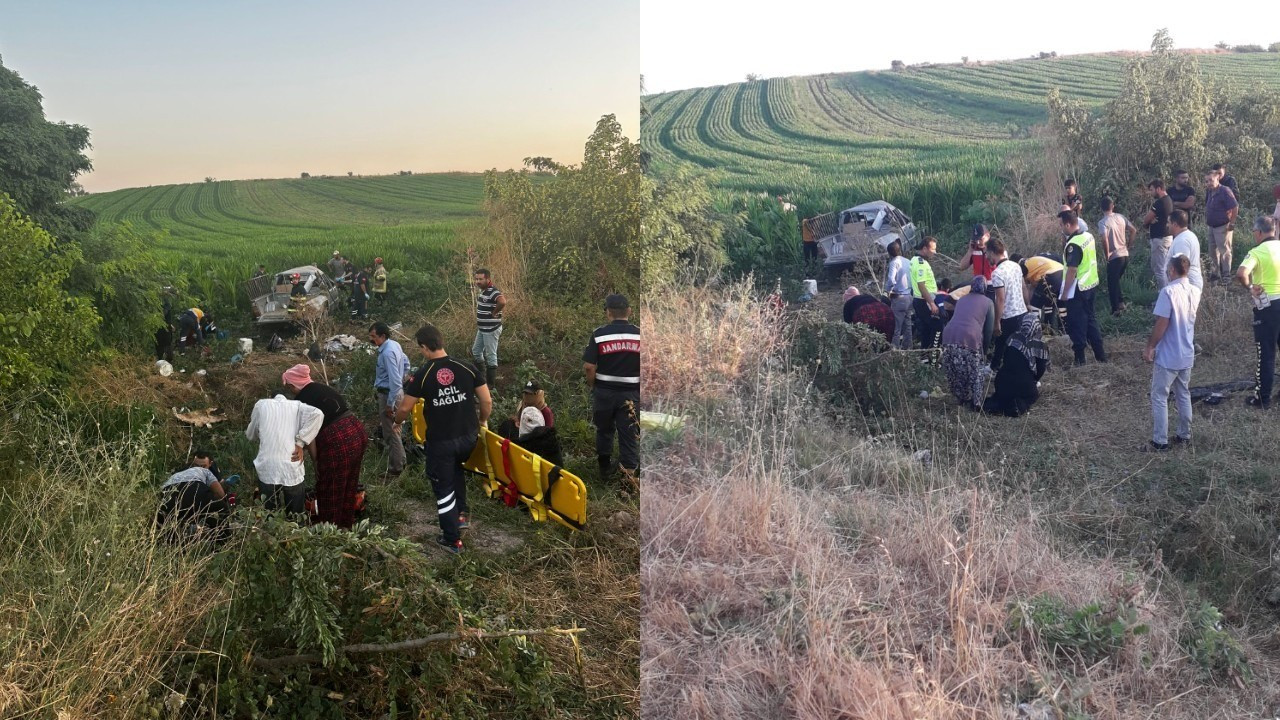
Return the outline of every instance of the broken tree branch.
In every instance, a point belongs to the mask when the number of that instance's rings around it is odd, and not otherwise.
[[[374,654],[409,651],[422,648],[430,644],[457,640],[497,638],[517,636],[536,636],[541,635],[568,636],[573,640],[576,648],[578,644],[576,635],[584,630],[576,627],[567,629],[556,628],[525,630],[514,630],[490,632],[474,630],[433,634],[424,637],[384,644],[356,644],[344,646],[338,649],[338,654]],[[320,663],[323,658],[321,654],[299,654],[272,658],[254,658],[253,664],[268,671],[291,665]]]

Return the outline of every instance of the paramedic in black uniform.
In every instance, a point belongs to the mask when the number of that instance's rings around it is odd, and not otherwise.
[[[442,333],[428,323],[417,331],[415,338],[426,361],[403,387],[403,397],[394,414],[393,421],[398,424],[409,417],[419,398],[424,399],[424,415],[427,423],[426,450],[426,471],[436,497],[438,517],[442,533],[437,542],[448,551],[459,554],[462,550],[460,531],[468,528],[464,463],[476,445],[481,425],[486,425],[492,410],[492,399],[484,377],[472,365],[450,358],[445,350]]]
[[[614,436],[617,432],[620,452],[620,471],[635,479],[639,469],[640,329],[629,321],[630,309],[626,296],[614,294],[606,298],[605,309],[610,322],[595,330],[583,356],[586,379],[593,392],[593,414],[596,427],[596,446],[601,480],[608,478],[610,474]]]

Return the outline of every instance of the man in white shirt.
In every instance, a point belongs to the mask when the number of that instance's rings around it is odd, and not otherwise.
[[[892,348],[910,350],[912,342],[912,323],[913,305],[910,284],[910,265],[908,259],[903,256],[900,241],[895,240],[886,248],[890,257],[885,284],[885,290],[889,297],[895,323]]]
[[[1198,289],[1203,291],[1203,281],[1200,262],[1200,245],[1197,237],[1188,227],[1188,216],[1185,210],[1175,210],[1170,214],[1168,222],[1169,231],[1174,235],[1169,251],[1169,256],[1182,255],[1188,258],[1189,264],[1189,270],[1186,276],[1189,283]]]
[[[1145,361],[1154,363],[1150,397],[1153,417],[1153,435],[1149,448],[1153,451],[1169,450],[1168,421],[1168,400],[1171,388],[1175,396],[1179,418],[1177,433],[1172,439],[1175,444],[1184,444],[1190,441],[1192,410],[1189,388],[1190,374],[1194,361],[1194,328],[1201,291],[1188,281],[1187,274],[1190,268],[1190,260],[1184,255],[1174,254],[1169,262],[1168,283],[1161,291],[1153,311],[1157,320],[1144,352]]]
[[[282,505],[289,514],[300,514],[305,512],[303,449],[312,443],[323,426],[324,414],[320,409],[280,395],[270,399],[261,399],[255,404],[249,425],[245,432],[247,439],[259,441],[259,451],[254,461],[266,508],[273,511]]]
[[[1027,311],[1024,292],[1025,286],[1021,266],[1008,258],[1003,242],[997,238],[990,238],[986,244],[986,260],[988,265],[995,268],[992,274],[991,285],[994,289],[995,314],[998,321],[994,329],[995,345],[992,367],[998,370],[1004,355],[1004,350],[1009,338],[1018,328],[1021,323],[1022,317]]]

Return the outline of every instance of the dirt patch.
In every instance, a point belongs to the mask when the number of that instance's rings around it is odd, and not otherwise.
[[[468,551],[499,555],[512,551],[524,544],[524,539],[511,531],[489,524],[483,520],[472,518],[471,527],[463,532],[464,545]],[[408,520],[396,526],[395,535],[431,546],[439,533],[439,527],[435,516],[430,507],[415,505],[409,512]]]

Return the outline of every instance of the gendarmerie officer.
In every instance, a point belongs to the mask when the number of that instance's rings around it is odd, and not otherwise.
[[[596,428],[596,444],[601,481],[610,475],[614,436],[616,431],[620,452],[620,469],[634,478],[639,469],[640,329],[629,321],[630,309],[626,296],[614,294],[606,298],[605,309],[610,322],[595,330],[583,356],[586,379],[593,390],[593,415]]]

